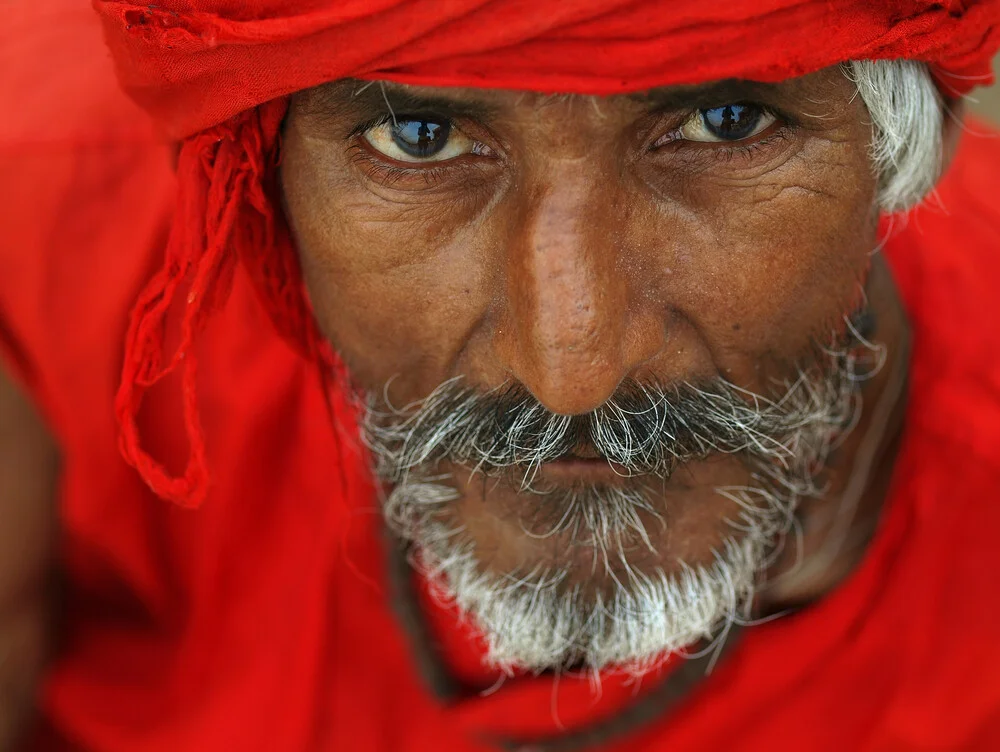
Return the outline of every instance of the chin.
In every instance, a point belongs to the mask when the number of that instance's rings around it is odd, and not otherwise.
[[[800,499],[823,494],[821,477],[830,449],[855,422],[860,351],[844,342],[821,351],[822,357],[795,368],[774,399],[752,394],[721,379],[701,386],[633,382],[621,384],[615,396],[590,414],[564,415],[550,411],[522,387],[483,391],[447,380],[417,405],[398,410],[371,402],[364,427],[379,477],[390,485],[384,509],[389,522],[412,547],[425,574],[482,630],[493,664],[539,671],[573,665],[598,670],[618,666],[638,672],[746,617],[770,556],[780,549]]]
[[[394,530],[414,547],[418,565],[442,595],[453,601],[486,638],[489,662],[500,668],[539,671],[573,666],[597,671],[617,668],[641,674],[671,654],[720,633],[729,623],[745,620],[769,552],[785,532],[763,497],[734,499],[732,489],[748,489],[746,469],[732,457],[717,457],[695,463],[669,478],[624,477],[617,469],[573,461],[538,471],[528,483],[523,475],[492,477],[453,466],[432,480],[408,480],[391,488],[384,509]],[[791,518],[783,506],[782,519]]]

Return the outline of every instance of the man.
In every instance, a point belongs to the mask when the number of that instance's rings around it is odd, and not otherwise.
[[[7,602],[4,724],[10,741],[23,725],[52,612],[49,545],[66,579],[31,741],[40,749],[484,750],[489,749],[993,749],[1000,741],[1000,691],[993,588],[1000,410],[995,299],[999,141],[976,122],[962,130],[960,95],[983,77],[1000,38],[1000,3],[747,3],[737,7],[581,2],[540,9],[512,3],[269,4],[266,11],[213,3],[96,3],[125,88],[178,144],[170,171],[118,99],[81,119],[132,134],[127,149],[27,161],[24,217],[13,214],[0,303],[6,369],[4,465],[19,482],[6,490],[4,534],[8,540],[1,593]],[[57,537],[50,531],[54,446],[61,454]],[[80,100],[107,82],[95,71]]]

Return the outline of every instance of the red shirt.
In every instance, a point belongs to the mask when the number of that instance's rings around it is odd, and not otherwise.
[[[607,678],[600,698],[583,678],[520,677],[483,696],[492,676],[475,665],[480,651],[475,636],[445,609],[424,605],[448,667],[474,686],[457,700],[441,702],[423,685],[407,638],[392,610],[376,505],[365,474],[349,470],[352,496],[368,500],[358,508],[343,508],[335,442],[319,389],[309,369],[275,336],[244,279],[200,345],[202,401],[213,486],[204,508],[187,512],[153,497],[119,455],[113,412],[127,313],[162,252],[174,188],[167,150],[157,145],[143,117],[118,94],[89,8],[14,14],[3,33],[5,116],[0,121],[3,241],[0,251],[0,344],[7,368],[28,387],[64,451],[60,552],[68,576],[65,641],[43,684],[40,748],[135,752],[191,750],[349,750],[416,752],[482,750],[485,735],[546,736],[619,712],[656,683]],[[1000,561],[1000,310],[1000,138],[974,123],[939,191],[941,208],[923,207],[886,248],[915,332],[906,430],[879,533],[859,569],[823,601],[794,615],[745,630],[740,642],[678,708],[605,748],[617,750],[983,750],[1000,748],[1000,615],[996,583]],[[151,393],[140,417],[155,457],[186,458],[175,383]],[[53,49],[74,63],[40,80],[28,62]]]

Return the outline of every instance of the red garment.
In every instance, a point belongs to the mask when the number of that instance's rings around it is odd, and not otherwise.
[[[731,78],[778,81],[853,59],[906,58],[931,62],[948,91],[962,92],[991,80],[990,53],[1000,45],[1000,1],[991,0],[731,0],[722,3],[697,0],[346,0],[163,0],[155,5],[125,0],[93,0],[105,23],[107,37],[125,87],[172,138],[188,136],[268,100],[342,77],[383,78],[406,83],[598,94],[609,94]]]
[[[442,705],[425,691],[387,598],[375,506],[366,477],[349,474],[347,495],[356,505],[344,518],[335,440],[312,369],[269,328],[248,274],[237,267],[232,298],[197,343],[209,457],[215,480],[211,500],[195,513],[158,500],[118,455],[113,405],[128,315],[137,294],[161,261],[176,186],[169,162],[140,116],[116,95],[96,37],[81,37],[77,12],[68,7],[7,18],[1,32],[19,40],[0,80],[3,101],[27,103],[0,120],[3,243],[0,247],[0,340],[6,361],[39,402],[66,454],[60,502],[68,596],[63,651],[47,677],[42,704],[46,726],[37,748],[107,751],[278,750],[397,752],[488,750],[477,741],[486,730],[558,734],[558,720],[568,727],[631,703],[633,688],[611,678],[597,701],[585,681],[544,677],[512,680],[493,694]],[[1000,506],[995,502],[1000,456],[1000,299],[995,293],[1000,249],[1000,138],[968,135],[939,193],[946,210],[922,209],[887,248],[916,333],[907,428],[882,527],[862,567],[843,586],[810,610],[752,629],[675,714],[646,726],[611,750],[990,750],[1000,748],[1000,607],[994,597]],[[151,392],[139,417],[156,454],[174,468],[188,455],[174,387]],[[492,678],[468,669],[477,647],[447,613],[429,612],[453,665],[481,685]],[[40,84],[31,61],[56,48],[75,65]]]
[[[95,0],[124,87],[172,137],[186,137],[178,159],[178,207],[163,266],[142,291],[128,328],[121,384],[115,404],[123,455],[157,494],[185,506],[198,506],[207,495],[210,479],[197,389],[199,357],[193,346],[211,316],[226,303],[236,264],[243,266],[278,332],[315,366],[324,384],[344,383],[343,370],[316,326],[301,285],[298,263],[280,207],[275,171],[284,94],[347,76],[384,78],[423,84],[502,87],[548,91],[611,93],[737,77],[774,81],[855,59],[904,57],[929,62],[943,91],[954,95],[991,80],[990,58],[1000,44],[1000,0],[855,0],[833,3],[810,0],[746,0],[740,3],[706,3],[699,0],[562,0],[558,4],[503,0],[349,0],[303,3],[298,0],[173,0],[155,6],[119,0]],[[179,471],[168,469],[143,441],[137,418],[147,391],[175,373],[180,373],[189,456]],[[177,345],[167,348],[167,313],[182,297],[187,300]],[[336,389],[327,408],[334,422],[352,420]]]
[[[302,288],[297,258],[280,207],[275,168],[280,157],[279,130],[287,93],[344,76],[384,77],[414,83],[610,93],[736,77],[779,80],[852,59],[905,57],[929,62],[943,91],[953,94],[991,80],[990,59],[1000,42],[1000,0],[890,0],[831,3],[814,0],[763,0],[718,4],[689,0],[571,0],[556,5],[515,0],[388,0],[375,6],[368,0],[303,4],[299,1],[179,0],[161,5],[138,5],[120,0],[95,0],[124,87],[153,115],[167,134],[186,137],[179,155],[177,210],[163,265],[140,294],[128,328],[121,383],[115,405],[124,457],[158,495],[185,506],[199,506],[211,485],[197,385],[199,357],[194,345],[212,315],[227,302],[236,264],[248,272],[259,299],[282,336],[313,364],[332,398],[327,406],[332,421],[352,421],[336,383],[345,383],[342,367],[317,327]],[[168,469],[144,442],[137,418],[147,391],[177,372],[181,377],[184,423],[191,452],[179,471]],[[184,305],[176,346],[167,347],[168,313],[175,305]],[[338,450],[340,463],[351,461]]]

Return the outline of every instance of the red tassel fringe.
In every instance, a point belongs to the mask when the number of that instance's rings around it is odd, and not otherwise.
[[[181,147],[177,169],[179,186],[175,217],[162,269],[152,278],[139,297],[130,317],[121,382],[114,406],[120,427],[120,451],[155,494],[184,507],[198,507],[205,499],[209,483],[204,434],[200,419],[197,391],[198,361],[192,346],[213,313],[221,308],[229,297],[237,261],[246,269],[264,306],[281,336],[319,369],[332,418],[331,387],[338,366],[326,339],[320,334],[303,288],[298,261],[277,198],[277,169],[280,152],[280,128],[288,100],[274,100],[187,139]],[[184,424],[191,449],[183,474],[175,477],[143,448],[136,421],[145,391],[177,369],[181,368]],[[171,356],[165,353],[167,317],[177,295],[190,279],[181,325],[179,344]]]

